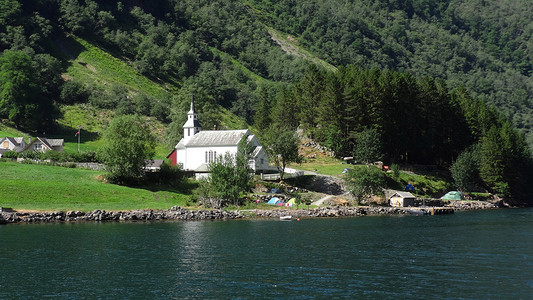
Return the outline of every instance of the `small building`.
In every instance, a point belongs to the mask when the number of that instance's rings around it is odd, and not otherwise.
[[[64,139],[51,139],[40,137],[36,137],[35,139],[30,141],[28,144],[22,151],[35,151],[40,152],[55,151],[60,152],[63,150],[64,144]]]
[[[191,101],[191,108],[187,115],[187,121],[183,126],[184,136],[175,147],[175,148],[167,157],[170,161],[170,165],[181,165],[184,171],[191,171],[195,173],[197,177],[207,177],[209,164],[213,162],[219,157],[227,153],[234,155],[237,153],[238,145],[242,140],[246,140],[253,148],[249,162],[250,168],[257,173],[270,169],[269,164],[268,155],[255,136],[248,129],[238,130],[202,130],[201,126],[198,120],[193,101]]]
[[[0,139],[0,156],[1,158],[4,152],[11,151],[19,152],[30,151],[36,151],[40,152],[53,151],[62,152],[64,145],[64,139],[50,139],[42,137],[38,137],[34,139],[29,138],[27,143],[23,137],[5,137]]]
[[[389,199],[389,204],[394,207],[403,207],[414,206],[415,200],[415,196],[412,194],[408,192],[402,192],[398,191],[393,194]]]
[[[3,137],[5,138],[0,138],[0,156],[1,158],[4,152],[10,151],[21,152],[27,145],[27,144],[23,137]]]

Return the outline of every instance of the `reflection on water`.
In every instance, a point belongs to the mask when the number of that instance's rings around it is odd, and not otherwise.
[[[25,224],[0,226],[0,299],[57,297],[66,298],[288,298],[342,297],[351,298],[530,298],[533,292],[533,209],[457,213],[449,216],[390,217],[371,217],[332,219],[305,219],[300,222],[282,222],[275,220],[252,220],[201,222],[40,224]]]

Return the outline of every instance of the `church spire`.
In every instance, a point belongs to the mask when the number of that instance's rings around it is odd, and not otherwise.
[[[201,130],[201,126],[197,118],[197,114],[194,107],[194,98],[192,95],[191,99],[191,103],[190,110],[187,115],[187,120],[185,124],[183,125],[184,131],[184,141],[187,142],[190,138]]]
[[[190,112],[189,110],[188,114],[196,114],[194,106],[194,97],[195,96],[191,95],[191,99]]]

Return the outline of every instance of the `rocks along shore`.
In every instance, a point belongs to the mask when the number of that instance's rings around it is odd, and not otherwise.
[[[13,223],[58,222],[107,221],[147,221],[170,220],[182,220],[186,221],[197,220],[223,220],[249,218],[276,218],[289,215],[295,218],[326,217],[349,217],[369,215],[400,215],[413,214],[413,208],[405,207],[406,208],[373,206],[367,207],[363,206],[355,207],[321,207],[309,209],[274,209],[268,210],[260,209],[256,209],[236,211],[214,210],[192,210],[175,206],[168,210],[153,210],[115,211],[95,210],[91,212],[74,211],[40,212],[23,212],[0,210],[0,224]],[[450,205],[456,210],[487,209],[499,208],[498,204],[480,201],[457,201]]]

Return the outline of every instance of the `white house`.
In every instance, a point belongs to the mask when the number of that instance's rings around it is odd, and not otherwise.
[[[1,158],[4,152],[10,151],[21,152],[27,145],[23,137],[3,137],[5,138],[0,138],[0,156]]]
[[[0,138],[0,158],[2,154],[8,151],[22,152],[25,151],[38,151],[40,152],[53,151],[51,150],[61,152],[64,146],[64,139],[49,139],[42,137],[38,137],[32,140],[30,138],[26,144],[26,142],[23,137],[7,137],[3,138]]]
[[[197,118],[197,114],[194,108],[194,102],[191,100],[191,106],[186,123],[183,126],[184,132],[184,136],[175,147],[175,150],[166,158],[170,158],[172,165],[181,164],[184,170],[190,171],[194,171],[198,177],[207,173],[209,163],[214,162],[217,157],[224,155],[228,153],[235,155],[239,144],[241,140],[246,139],[253,147],[251,158],[249,162],[252,169],[257,173],[264,171],[269,169],[268,155],[255,136],[247,129],[241,130],[201,130],[201,126]]]

